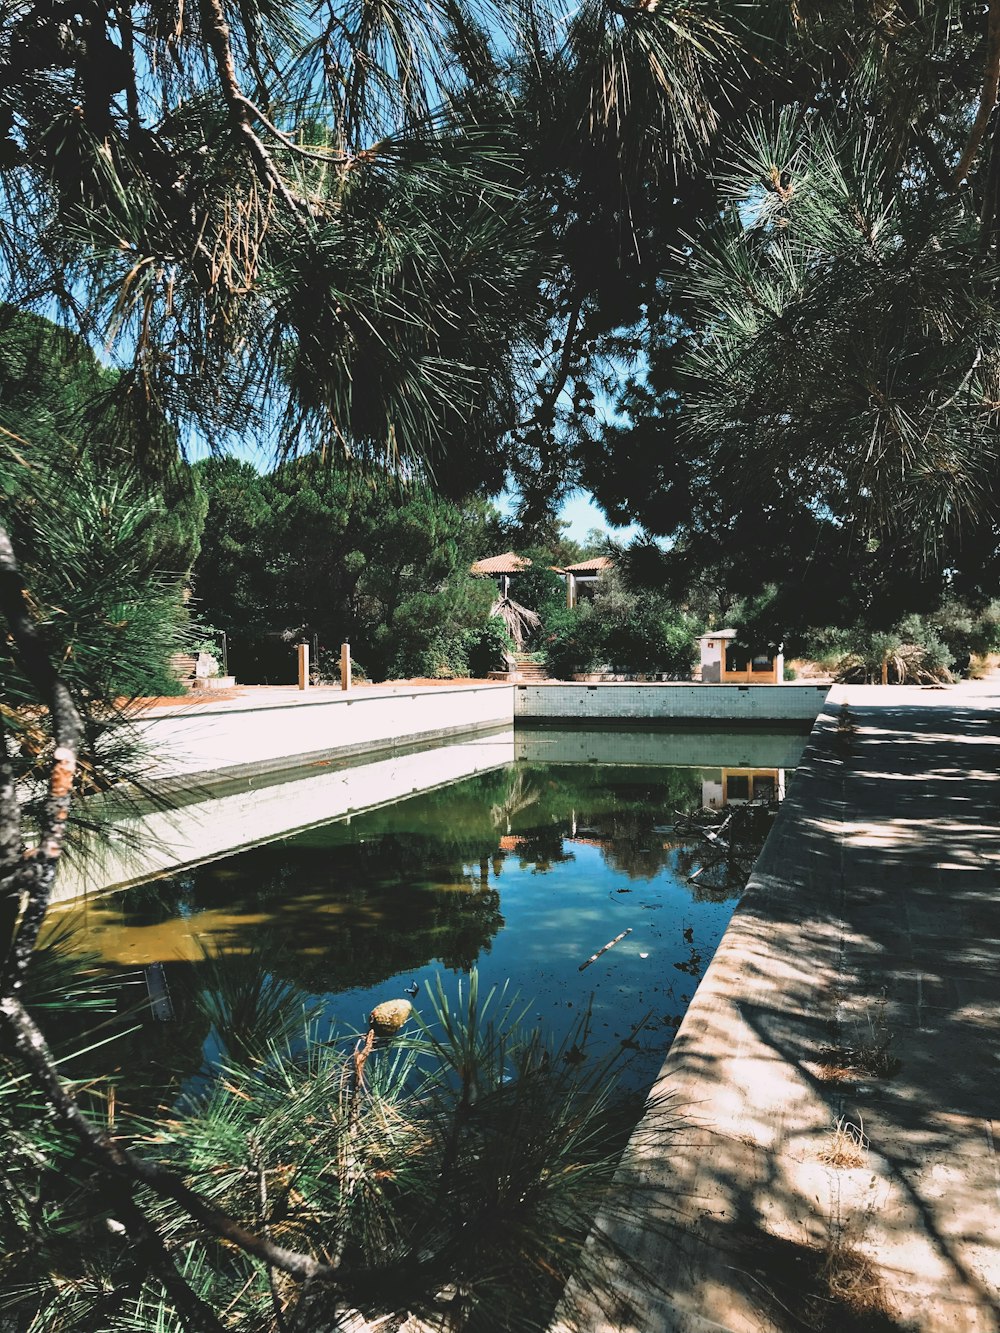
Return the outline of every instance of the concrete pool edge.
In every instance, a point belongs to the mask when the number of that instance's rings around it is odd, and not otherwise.
[[[321,759],[357,754],[402,742],[433,742],[473,730],[501,726],[616,728],[659,730],[723,725],[735,729],[784,728],[806,731],[822,707],[828,686],[657,684],[560,685],[521,686],[500,683],[372,687],[346,694],[324,688],[299,694],[284,688],[262,689],[248,697],[151,709],[136,714],[133,727],[149,755],[147,778],[154,783],[172,779],[199,782],[294,767]]]
[[[995,1086],[999,943],[980,940],[974,921],[995,918],[1000,836],[990,822],[1000,750],[994,731],[1000,687],[987,683],[978,690],[931,692],[893,687],[841,687],[831,693],[746,892],[680,1026],[643,1119],[633,1135],[605,1213],[597,1221],[552,1325],[552,1333],[789,1333],[810,1323],[808,1311],[780,1281],[799,1264],[816,1269],[837,1256],[868,1264],[886,1327],[933,1333],[993,1333],[1000,1325],[1000,1249],[996,1163],[985,1083]],[[828,1079],[830,1049],[866,1023],[885,1022],[901,1058],[897,1075]],[[934,911],[958,903],[972,924],[941,960],[923,948],[934,931]],[[855,1155],[833,1153],[838,1124],[857,1126],[862,1140]],[[828,1328],[865,1328],[848,1310]],[[993,865],[992,876],[980,884],[978,871]],[[958,998],[944,1008],[946,984]]]

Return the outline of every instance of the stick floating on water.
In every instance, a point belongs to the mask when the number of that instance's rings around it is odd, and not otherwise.
[[[578,970],[582,971],[615,945],[632,932],[632,928],[628,928],[606,944],[580,965]]]

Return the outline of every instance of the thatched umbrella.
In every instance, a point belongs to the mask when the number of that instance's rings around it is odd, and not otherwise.
[[[536,612],[521,605],[508,596],[499,596],[491,607],[491,615],[499,617],[519,650],[523,650],[529,634],[541,626],[541,618]]]

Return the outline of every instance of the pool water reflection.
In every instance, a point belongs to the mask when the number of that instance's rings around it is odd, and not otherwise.
[[[459,974],[478,965],[481,988],[508,981],[531,1006],[529,1013],[556,1042],[566,1038],[589,1008],[592,1055],[626,1046],[630,1086],[647,1086],[655,1076],[686,1006],[730,919],[739,889],[716,872],[702,873],[698,838],[676,830],[677,813],[718,802],[720,769],[520,763],[331,824],[75,907],[79,946],[117,967],[135,970],[159,963],[197,1055],[211,1050],[211,1033],[199,1029],[182,998],[199,979],[206,950],[231,960],[261,950],[273,975],[295,987],[304,1001],[316,999],[344,1030],[364,1029],[372,1005],[419,986],[414,1002],[419,1009],[436,972]],[[784,779],[761,774],[758,794],[776,795]],[[750,789],[742,772],[725,784],[732,796]],[[624,931],[631,932],[590,964],[586,960]]]

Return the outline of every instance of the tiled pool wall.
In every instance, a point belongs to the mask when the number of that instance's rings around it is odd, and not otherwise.
[[[683,767],[700,768],[708,764],[714,767],[792,769],[798,764],[807,738],[810,723],[804,720],[800,726],[775,730],[759,727],[723,731],[707,725],[669,731],[662,728],[596,729],[585,725],[539,726],[523,725],[514,729],[515,758],[533,763]]]
[[[574,719],[611,724],[644,721],[671,723],[718,721],[733,725],[744,723],[813,723],[822,708],[830,685],[735,685],[615,683],[539,683],[514,686],[514,721]]]

